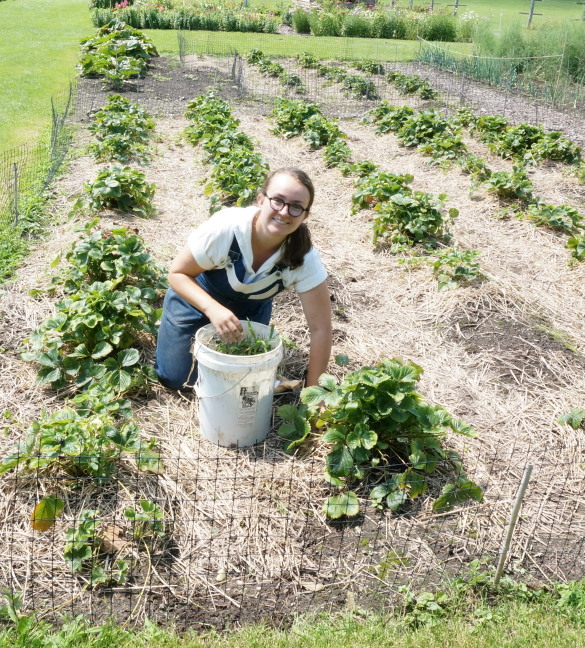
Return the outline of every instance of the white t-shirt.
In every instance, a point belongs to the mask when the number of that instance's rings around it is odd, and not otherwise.
[[[272,268],[281,260],[281,249],[263,263],[257,271],[252,270],[253,256],[251,243],[252,225],[254,217],[258,211],[257,205],[244,208],[238,207],[224,208],[210,217],[207,221],[189,234],[188,243],[191,252],[197,264],[205,270],[217,269],[226,267],[229,261],[229,251],[235,234],[244,261],[245,271],[244,283],[254,283],[267,276]],[[305,292],[321,284],[328,277],[318,251],[312,248],[304,257],[303,265],[294,269],[284,268],[282,272],[282,278],[285,287],[293,286],[297,292]]]

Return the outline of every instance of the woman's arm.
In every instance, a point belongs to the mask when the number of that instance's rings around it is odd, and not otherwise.
[[[176,293],[190,304],[206,315],[220,336],[225,341],[237,342],[243,338],[243,331],[239,320],[233,312],[223,306],[209,295],[194,279],[205,271],[194,259],[189,247],[185,246],[172,262],[168,276],[169,283]]]
[[[319,376],[326,371],[330,357],[332,342],[332,330],[330,297],[326,282],[324,282],[310,290],[299,294],[303,310],[309,327],[310,339],[309,364],[306,379],[306,386],[317,384]]]

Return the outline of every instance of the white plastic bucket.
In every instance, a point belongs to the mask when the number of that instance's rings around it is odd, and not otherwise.
[[[275,379],[278,366],[283,356],[282,339],[275,333],[271,343],[274,347],[266,353],[248,356],[225,354],[212,349],[206,344],[216,332],[211,324],[197,330],[193,347],[193,354],[198,364],[198,376],[195,390],[199,400],[199,419],[202,435],[214,444],[227,447],[240,447],[252,445],[263,441],[268,433],[271,419]],[[270,338],[270,327],[256,322],[250,322],[256,336],[266,339]],[[244,333],[248,332],[248,321],[241,321]]]

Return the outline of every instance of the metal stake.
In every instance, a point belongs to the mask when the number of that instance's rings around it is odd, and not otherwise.
[[[523,476],[519,486],[507,531],[500,553],[500,557],[496,573],[494,579],[494,585],[498,585],[503,571],[509,549],[521,506],[530,478],[533,468],[529,463],[525,468]]]

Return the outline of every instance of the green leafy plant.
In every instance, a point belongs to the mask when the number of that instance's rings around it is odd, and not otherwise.
[[[140,104],[133,102],[119,95],[110,95],[106,104],[101,110],[96,113],[94,123],[89,126],[89,130],[95,134],[96,141],[90,144],[89,149],[93,156],[99,161],[105,161],[116,160],[122,163],[127,163],[133,158],[143,163],[149,161],[150,155],[147,145],[154,127],[154,121]]]
[[[399,193],[404,194],[409,192],[408,185],[413,181],[414,177],[409,174],[399,175],[384,171],[376,170],[370,173],[357,178],[355,191],[352,196],[352,213],[354,214],[363,209],[373,209],[380,203],[385,203],[391,199],[391,197]]]
[[[320,116],[321,112],[317,104],[298,100],[294,100],[277,97],[275,101],[275,105],[270,117],[275,121],[275,126],[271,131],[277,135],[282,136],[288,139],[298,135],[304,131],[305,125],[308,119],[316,115]]]
[[[474,119],[471,123],[471,132],[475,135],[477,134],[479,140],[486,143],[496,141],[506,130],[508,123],[504,117],[497,115],[493,116],[489,115],[483,115]]]
[[[442,290],[454,288],[461,283],[467,283],[473,281],[481,276],[480,266],[476,259],[480,252],[473,250],[459,250],[453,247],[439,250],[434,253],[435,259],[431,261],[432,268],[437,277],[439,290]]]
[[[375,131],[377,135],[389,132],[393,132],[399,130],[407,119],[414,115],[414,110],[407,106],[398,107],[390,104],[386,101],[382,101],[378,106],[369,111],[363,119],[363,123],[373,123],[376,127]]]
[[[585,419],[585,411],[581,408],[572,408],[571,411],[558,417],[557,422],[561,425],[568,425],[576,430],[583,426]]]
[[[66,266],[52,278],[52,287],[61,286],[66,293],[76,292],[96,282],[103,282],[107,280],[118,282],[118,286],[131,286],[156,291],[160,297],[167,286],[164,268],[156,263],[144,246],[144,242],[137,231],[124,227],[115,227],[110,229],[100,226],[99,219],[93,219],[76,229],[81,233],[80,238],[67,249],[64,255],[60,253],[50,265],[54,270],[64,261]]]
[[[571,256],[574,260],[579,261],[585,261],[585,236],[575,236],[569,238],[567,242],[566,247],[572,251]]]
[[[158,56],[156,49],[150,40],[139,31],[118,20],[112,20],[98,30],[94,37],[83,39],[81,43],[82,54],[79,66],[81,70],[81,75],[89,77],[104,77],[113,89],[120,89],[124,83],[131,79],[144,76],[147,70],[149,59],[153,56]]]
[[[64,551],[64,558],[72,573],[86,572],[92,587],[109,583],[125,584],[129,567],[125,560],[117,560],[109,566],[104,559],[100,559],[100,549],[102,545],[104,533],[103,523],[99,520],[99,510],[85,509],[80,514],[74,526],[67,530]]]
[[[515,200],[524,203],[532,199],[533,184],[528,177],[524,167],[520,166],[513,166],[512,172],[503,171],[493,172],[484,184],[488,192],[496,195],[499,200],[508,202]]]
[[[311,433],[302,420],[315,424],[320,442],[331,445],[325,460],[325,476],[330,485],[340,491],[325,502],[323,511],[330,517],[355,516],[359,511],[358,498],[352,487],[357,486],[369,491],[369,496],[374,506],[397,511],[409,501],[426,493],[429,487],[428,476],[438,471],[456,472],[451,490],[444,488],[433,509],[446,510],[469,498],[481,501],[482,490],[465,476],[459,456],[443,446],[448,431],[475,437],[473,429],[450,415],[443,407],[427,403],[415,390],[422,371],[417,365],[397,359],[385,360],[371,367],[366,367],[346,375],[339,384],[332,375],[322,374],[318,385],[302,389],[301,400],[306,409],[295,410],[293,406],[282,406],[276,413],[287,421],[278,432],[287,440],[287,451],[295,450]]]
[[[140,438],[138,425],[132,420],[118,420],[109,411],[81,413],[69,407],[43,416],[33,422],[24,441],[18,444],[15,453],[3,459],[0,465],[0,474],[18,468],[20,472],[57,476],[64,473],[72,476],[89,475],[97,481],[110,480],[115,474],[123,456],[132,456],[138,469],[161,473],[163,465],[154,440],[147,441]]]
[[[264,338],[258,335],[254,329],[251,322],[248,319],[247,330],[243,339],[238,342],[223,342],[218,336],[214,335],[209,341],[209,345],[217,351],[223,353],[233,355],[256,355],[266,353],[274,348],[277,343],[279,338],[273,325],[271,325],[268,337]]]
[[[439,112],[434,110],[417,112],[407,118],[397,132],[397,136],[399,140],[404,146],[409,147],[418,146],[436,138],[439,136],[452,136],[456,134],[456,128],[450,121],[441,116]]]
[[[536,225],[545,226],[570,234],[574,234],[582,229],[583,220],[581,215],[575,208],[565,205],[549,205],[541,203],[530,204],[525,213],[526,217],[533,221]]]
[[[42,366],[36,378],[42,384],[50,384],[53,389],[59,389],[72,382],[77,389],[86,388],[95,382],[101,382],[104,387],[111,387],[120,393],[145,387],[147,382],[155,379],[151,366],[139,364],[140,352],[131,346],[136,343],[141,332],[156,334],[156,327],[161,310],[153,308],[152,303],[158,299],[158,294],[152,289],[133,286],[118,287],[119,281],[95,282],[83,290],[73,293],[56,304],[57,314],[44,321],[26,342],[30,350],[23,354],[23,359],[36,362]]]
[[[553,131],[544,134],[530,149],[530,155],[537,161],[543,159],[561,161],[570,164],[579,164],[582,159],[582,149],[570,140],[564,137],[561,132]]]
[[[461,167],[464,173],[466,173],[470,175],[474,182],[479,183],[486,181],[490,177],[492,172],[488,167],[484,158],[469,153],[459,158],[458,163]]]
[[[138,503],[140,507],[129,507],[125,509],[124,515],[132,524],[131,537],[136,540],[143,540],[151,538],[161,537],[165,535],[165,531],[164,514],[161,508],[155,503],[146,499],[140,499]]]
[[[418,150],[425,155],[431,156],[430,165],[440,165],[443,167],[448,167],[455,161],[460,160],[462,156],[466,153],[467,148],[460,135],[437,136],[426,143],[419,146]]]
[[[448,227],[449,221],[457,217],[459,211],[454,208],[449,209],[447,216],[442,213],[446,203],[447,194],[440,194],[436,197],[424,192],[400,192],[390,196],[386,202],[380,204],[375,207],[376,213],[373,224],[373,243],[377,244],[380,239],[396,244],[410,244],[421,243],[434,245],[438,239],[449,239]]]
[[[489,142],[488,147],[494,152],[505,158],[523,158],[533,145],[542,139],[544,132],[541,126],[536,126],[526,123],[522,123],[517,126],[509,127],[496,138]]]
[[[352,151],[343,139],[337,138],[329,142],[326,147],[323,156],[325,163],[330,168],[343,166],[341,165],[346,165],[351,162],[352,156]]]
[[[87,208],[91,210],[98,211],[106,208],[119,210],[125,213],[132,212],[144,217],[148,217],[155,213],[155,208],[152,201],[155,191],[155,185],[147,182],[142,171],[128,167],[115,164],[100,171],[94,181],[84,184],[85,198],[80,198],[75,204],[73,209]]]

